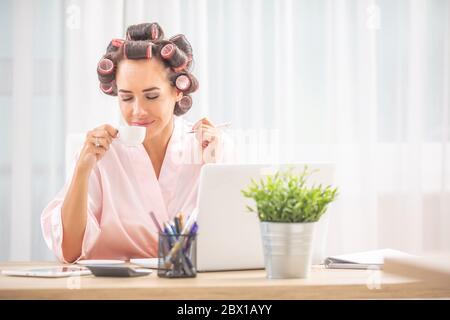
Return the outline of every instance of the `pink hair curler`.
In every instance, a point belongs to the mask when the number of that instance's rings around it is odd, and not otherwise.
[[[111,83],[108,84],[100,83],[100,87],[101,91],[105,93],[106,94],[111,94],[113,91],[113,84]]]
[[[181,74],[176,76],[174,83],[175,83],[175,86],[185,94],[189,94],[197,90],[199,86],[198,80],[197,80],[193,74],[189,73],[183,73]]]
[[[143,59],[147,58],[148,59],[152,58],[152,51],[153,43],[147,40],[140,40],[138,41],[128,41],[124,43],[123,52],[124,58],[127,59]]]
[[[152,40],[150,41],[162,40],[164,37],[164,33],[162,29],[157,22],[151,23],[144,23],[128,26],[126,33],[126,40],[140,41],[141,40]]]
[[[167,60],[171,58],[174,54],[176,49],[174,44],[171,43],[164,45],[160,52],[162,57]]]
[[[178,89],[182,91],[185,91],[189,89],[191,85],[191,81],[188,76],[187,77],[184,73],[176,78],[175,84]]]
[[[189,59],[184,51],[183,51],[174,44],[172,43],[166,43],[162,48],[160,52],[161,56],[164,60],[167,60],[171,67],[175,72],[179,72],[185,69],[188,63],[189,63]]]
[[[119,50],[119,49],[122,45],[124,40],[118,39],[112,39],[108,45],[107,48],[107,52],[115,52]]]
[[[147,48],[147,59],[151,59],[152,57],[152,48],[153,44],[151,43],[150,42]]]
[[[189,110],[192,105],[192,98],[188,95],[184,95],[178,102],[178,106],[184,111],[185,111]]]
[[[189,42],[183,34],[179,34],[170,38],[169,41],[173,43],[179,48],[185,52],[187,56],[192,56],[192,48]]]
[[[151,40],[155,40],[158,39],[159,33],[158,25],[154,23],[152,23],[150,28],[151,30]]]
[[[188,61],[184,64],[179,67],[174,68],[175,73],[176,72],[180,72],[184,69],[188,69],[190,68],[193,57],[193,53],[191,45],[184,35],[183,34],[179,34],[170,38],[169,41],[175,44],[178,48],[184,52],[188,59]]]
[[[98,73],[102,75],[107,75],[112,73],[114,69],[114,64],[112,60],[105,58],[104,58],[99,61],[97,68]]]
[[[177,67],[173,67],[174,72],[180,72],[186,69],[191,60],[190,59],[186,59],[183,64]]]
[[[115,47],[120,48],[123,44],[126,41],[122,39],[113,39],[111,42],[111,44]]]

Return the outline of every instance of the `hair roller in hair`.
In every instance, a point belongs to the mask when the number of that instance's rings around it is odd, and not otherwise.
[[[188,67],[188,65],[190,61],[189,59],[186,59],[181,65],[177,67],[173,67],[173,70],[176,72],[180,72],[186,70]]]
[[[160,53],[162,58],[168,61],[172,68],[179,70],[181,70],[185,68],[189,60],[185,53],[181,50],[174,44],[173,43],[169,43],[165,45],[161,49]]]
[[[113,52],[118,50],[123,44],[125,40],[121,39],[112,39],[109,44],[107,48],[108,53],[109,52],[113,51]]]
[[[193,54],[192,46],[183,34],[178,34],[169,39],[169,41],[173,43],[187,55],[188,60],[185,66],[184,65],[175,69],[176,72],[182,71],[182,69],[189,69],[191,65]]]
[[[178,76],[175,81],[175,84],[178,89],[182,91],[186,91],[190,88],[191,84],[191,82],[188,76],[184,74],[181,74],[183,75]]]
[[[150,30],[151,38],[149,39],[154,40],[160,39],[159,38],[160,34],[159,25],[155,23],[152,23],[150,26]]]
[[[124,51],[124,57],[128,59],[142,59],[146,58],[148,59],[152,58],[152,48],[153,44],[151,42],[147,41],[128,41],[124,43],[123,53]]]
[[[120,48],[123,44],[125,40],[121,39],[113,39],[111,42],[112,45],[117,48]]]
[[[153,41],[163,39],[164,35],[162,28],[160,27],[158,23],[141,23],[143,24],[132,25],[128,27],[126,34],[126,40],[132,40],[136,41],[141,40],[151,40]]]
[[[113,82],[109,83],[100,83],[100,88],[103,93],[108,94],[112,94],[114,90],[113,86]]]
[[[176,72],[181,72],[187,70],[190,66],[191,61],[192,61],[191,57],[188,57],[183,53],[179,60],[181,63],[178,64],[178,62],[176,58],[174,57],[172,64],[172,69]]]
[[[114,64],[111,59],[104,58],[99,61],[97,68],[98,73],[105,75],[113,73],[114,69]]]
[[[175,53],[175,45],[171,43],[165,44],[162,48],[160,53],[163,59],[167,60],[171,58]]]
[[[177,76],[174,82],[176,87],[184,93],[187,94],[196,91],[198,88],[198,81],[192,74],[186,73],[184,73]]]
[[[186,38],[183,34],[178,34],[169,39],[169,41],[173,43],[179,48],[185,52],[188,56],[192,56],[192,48],[190,44]]]
[[[97,66],[97,72],[99,80],[103,83],[108,83],[114,80],[115,76],[114,69],[114,65],[113,61],[107,58],[102,58],[99,62]]]
[[[179,102],[178,100],[178,105],[183,112],[185,112],[191,108],[192,104],[192,98],[188,95],[184,95],[180,100]]]

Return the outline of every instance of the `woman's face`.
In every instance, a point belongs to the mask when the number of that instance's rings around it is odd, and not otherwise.
[[[172,121],[175,103],[182,98],[182,93],[170,84],[164,65],[158,59],[144,59],[134,60],[126,59],[119,62],[116,75],[116,81],[118,92],[119,103],[123,117],[129,125],[145,126],[147,129],[147,135],[153,136],[159,134]]]

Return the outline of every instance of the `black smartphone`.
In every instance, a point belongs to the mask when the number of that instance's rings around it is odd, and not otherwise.
[[[118,265],[86,265],[85,267],[89,269],[94,276],[107,277],[132,277],[143,276],[151,274],[152,270],[148,269],[138,268],[132,268],[128,266]]]

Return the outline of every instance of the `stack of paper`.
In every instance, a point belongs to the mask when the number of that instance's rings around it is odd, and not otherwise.
[[[400,251],[392,249],[380,249],[382,250],[377,250],[354,253],[327,257],[324,262],[325,268],[344,269],[360,269],[377,268],[381,269],[384,263],[384,257],[414,257],[413,255]]]

